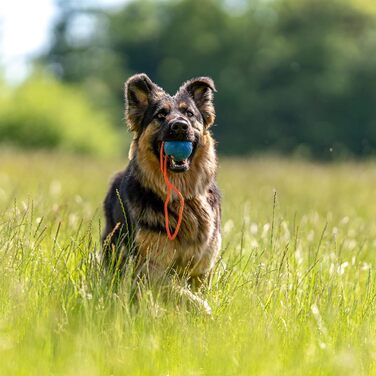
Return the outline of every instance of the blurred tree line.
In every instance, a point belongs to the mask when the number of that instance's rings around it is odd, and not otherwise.
[[[118,131],[112,127],[107,115],[104,111],[100,111],[89,101],[84,93],[73,85],[66,85],[42,72],[36,71],[21,84],[15,87],[10,87],[0,82],[0,141],[1,145],[17,146],[23,149],[51,149],[83,154],[90,154],[104,157],[118,155],[121,144]]]
[[[130,74],[143,71],[172,94],[182,82],[194,76],[209,75],[215,80],[218,91],[216,97],[217,125],[213,130],[219,142],[219,151],[228,154],[242,154],[270,150],[285,153],[297,152],[323,159],[344,154],[362,156],[376,153],[376,7],[373,0],[135,0],[111,12],[90,7],[90,2],[60,1],[60,16],[56,21],[50,48],[40,60],[62,81],[81,84],[97,107],[109,111],[119,125],[123,116],[123,83]]]

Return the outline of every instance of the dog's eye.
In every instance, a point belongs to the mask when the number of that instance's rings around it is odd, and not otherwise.
[[[187,110],[186,113],[186,115],[190,118],[194,116],[193,112],[192,112],[189,110]]]
[[[164,120],[166,117],[166,113],[162,111],[160,112],[156,115],[157,119],[162,120]]]

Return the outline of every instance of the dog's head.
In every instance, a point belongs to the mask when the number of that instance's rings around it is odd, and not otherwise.
[[[138,74],[129,78],[125,85],[126,117],[129,128],[134,134],[133,152],[139,151],[150,158],[154,158],[155,162],[159,162],[160,149],[163,141],[187,141],[192,142],[193,150],[189,157],[181,161],[175,161],[172,157],[168,157],[168,168],[172,173],[188,172],[198,154],[198,150],[204,144],[205,138],[208,134],[208,129],[213,123],[215,119],[215,112],[213,102],[213,94],[216,90],[212,79],[205,77],[196,78],[188,81],[182,85],[175,95],[171,96],[150,80],[146,74]]]

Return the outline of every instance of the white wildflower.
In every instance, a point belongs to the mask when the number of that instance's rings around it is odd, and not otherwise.
[[[223,229],[224,233],[228,233],[231,232],[234,227],[234,223],[233,220],[229,219],[224,225]]]
[[[261,234],[262,238],[265,238],[267,235],[270,228],[270,224],[269,223],[265,223],[267,224],[264,224],[263,229],[262,236]]]
[[[363,262],[362,267],[361,265],[361,270],[366,271],[370,270],[372,266],[366,262]]]
[[[335,266],[334,263],[331,263],[329,270],[329,274],[332,275],[333,274],[335,270]]]
[[[356,240],[354,239],[350,239],[345,242],[346,247],[350,250],[354,250],[356,248],[357,244]]]
[[[349,223],[350,219],[348,216],[346,216],[342,218],[340,222],[342,224],[340,225],[345,225]]]
[[[57,180],[53,180],[50,185],[49,191],[51,196],[56,196],[60,194],[61,192],[61,182]]]
[[[252,223],[250,226],[250,233],[253,235],[257,234],[258,230],[258,225],[256,223]]]
[[[319,331],[325,335],[327,334],[327,330],[322,319],[320,312],[317,305],[315,303],[311,306],[311,310],[314,317],[316,321]]]
[[[298,265],[302,264],[303,262],[302,250],[300,246],[299,245],[296,249],[295,254],[295,258]]]
[[[342,263],[337,269],[337,273],[341,275],[343,275],[345,271],[346,267],[347,268],[349,264],[349,262],[345,261],[347,262]]]
[[[252,239],[250,242],[251,249],[252,248],[258,248],[259,246],[259,244],[257,240],[256,239]]]
[[[310,243],[311,242],[314,240],[314,236],[315,234],[313,230],[312,230],[308,233],[307,238],[307,239]]]

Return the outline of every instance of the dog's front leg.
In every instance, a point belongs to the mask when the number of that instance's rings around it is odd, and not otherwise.
[[[187,299],[188,302],[196,308],[202,311],[208,315],[212,315],[212,310],[210,306],[206,300],[201,298],[189,289],[185,287],[177,287],[177,293],[179,293],[181,297]]]
[[[175,275],[171,269],[167,271],[151,261],[151,259],[142,263],[138,269],[134,281],[134,286],[140,294],[141,292],[141,287],[146,285],[152,290],[162,292],[165,298],[169,298],[181,303],[183,301],[187,303],[188,307],[192,307],[201,311],[210,316],[212,312],[211,308],[206,300],[200,297],[189,288],[191,280],[183,279]],[[197,281],[200,285],[205,281],[203,280]],[[188,287],[184,286],[186,281],[188,283]]]

